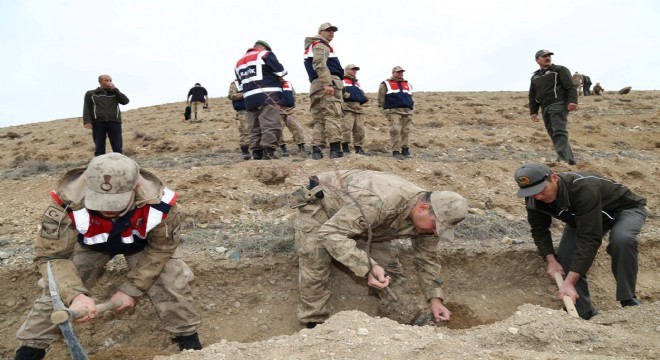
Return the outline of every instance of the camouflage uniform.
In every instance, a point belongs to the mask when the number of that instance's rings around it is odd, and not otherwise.
[[[293,141],[298,145],[305,144],[304,135],[304,130],[299,120],[295,116],[295,112],[294,107],[280,106],[280,119],[282,124],[282,128],[286,127],[291,133],[293,137]],[[284,140],[283,131],[278,140],[278,145],[281,146],[287,144]],[[295,91],[292,87],[290,90],[293,97],[293,100],[295,104]]]
[[[438,236],[419,235],[408,216],[425,190],[403,179],[393,175],[374,171],[356,170],[322,172],[318,177],[323,196],[320,200],[313,196],[307,205],[299,207],[295,223],[295,234],[296,252],[299,257],[299,282],[300,300],[297,313],[298,319],[303,322],[323,322],[334,313],[328,301],[331,295],[329,283],[330,265],[333,258],[345,265],[358,276],[365,277],[369,269],[369,261],[365,249],[369,224],[372,232],[371,262],[382,266],[393,279],[391,285],[395,291],[399,285],[403,285],[404,274],[398,259],[396,246],[390,242],[396,239],[411,238],[419,283],[426,299],[437,298],[446,299],[439,273],[441,268],[437,253],[440,240]],[[435,210],[436,216],[449,224],[460,221],[465,215],[451,206]],[[453,226],[450,231],[439,231],[442,238],[453,237]],[[446,192],[450,196],[460,196],[454,193]],[[461,213],[458,220],[454,214]]]
[[[402,107],[399,108],[383,109],[383,112],[387,118],[390,129],[390,147],[392,151],[397,151],[400,149],[409,149],[409,136],[413,126],[413,109]],[[387,92],[387,88],[384,82],[379,85],[378,98],[379,107],[383,108],[385,101],[385,96]],[[385,81],[397,81],[393,76]]]
[[[600,84],[601,83],[595,83],[597,84],[593,87],[593,91],[595,95],[601,95],[603,94],[605,90],[603,88]]]
[[[342,93],[343,86],[343,82],[340,76],[332,75],[327,65],[328,58],[330,57],[330,47],[321,36],[315,36],[305,38],[305,48],[309,46],[315,41],[322,40],[312,47],[313,56],[312,65],[318,77],[311,82],[310,89],[310,108],[312,116],[313,127],[313,134],[312,145],[320,147],[324,147],[326,143],[337,143],[341,142]],[[334,89],[334,95],[326,95],[323,87],[327,85],[331,85]]]
[[[247,112],[246,110],[236,110],[235,123],[239,133],[239,144],[241,148],[249,146],[248,135]],[[236,82],[232,82],[229,89],[228,96],[229,100],[234,101],[238,101],[243,100],[243,93],[237,89]]]
[[[105,264],[112,259],[111,255],[91,250],[78,243],[79,233],[66,211],[84,210],[85,185],[82,168],[69,171],[61,181],[59,190],[52,196],[53,200],[42,217],[41,230],[35,241],[35,261],[42,275],[39,285],[44,288],[41,296],[36,299],[25,321],[16,335],[22,346],[44,349],[61,337],[59,329],[49,318],[53,310],[47,279],[46,264],[50,260],[53,274],[56,280],[61,298],[66,307],[70,305],[74,297],[80,294],[91,296],[90,288],[103,272]],[[202,320],[194,308],[191,290],[188,284],[194,277],[193,273],[181,258],[178,250],[180,226],[180,216],[175,202],[166,217],[147,234],[147,246],[135,253],[125,255],[129,270],[126,280],[117,289],[133,297],[148,295],[152,302],[167,331],[174,337],[195,334]],[[132,208],[136,209],[149,204],[160,204],[162,194],[165,187],[161,180],[148,171],[140,170],[140,185],[136,190]]]
[[[364,112],[360,103],[356,101],[348,101],[350,94],[346,91],[347,87],[345,85],[343,93],[344,103],[343,101],[342,108],[343,114],[341,127],[342,129],[342,143],[347,145],[351,142],[351,136],[353,141],[353,145],[358,149],[362,147],[365,139],[364,118]],[[356,83],[352,85],[361,91],[358,87],[357,80],[355,77],[349,75],[345,75],[345,81],[351,81]],[[364,96],[365,102],[369,100]],[[348,148],[342,150],[348,152]]]

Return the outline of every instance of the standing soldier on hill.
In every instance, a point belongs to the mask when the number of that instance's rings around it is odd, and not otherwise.
[[[263,40],[259,40],[236,62],[235,73],[244,97],[245,106],[248,113],[249,140],[254,160],[266,160],[277,159],[275,152],[278,147],[278,140],[281,135],[282,129],[280,119],[280,108],[283,102],[281,80],[287,73],[283,66],[272,51],[270,45]]]
[[[195,83],[194,87],[190,89],[186,98],[186,102],[190,104],[192,113],[194,113],[194,117],[195,121],[201,121],[201,114],[198,118],[198,112],[201,112],[200,106],[206,108],[208,105],[208,93],[206,89],[202,87],[200,83]]]
[[[280,117],[282,125],[282,128],[287,127],[292,134],[294,142],[297,144],[299,155],[305,155],[305,148],[304,131],[300,123],[295,116],[294,112],[295,104],[295,90],[290,82],[282,79],[283,103],[280,109],[281,111]],[[289,156],[289,153],[286,147],[286,143],[284,140],[284,130],[282,132],[278,142],[282,152],[282,156]]]
[[[532,121],[538,122],[538,110],[542,108],[542,115],[545,127],[553,143],[558,156],[557,161],[564,161],[571,165],[575,165],[576,163],[569,141],[567,126],[568,115],[570,111],[576,110],[578,106],[578,97],[574,82],[569,70],[564,66],[552,64],[551,55],[555,54],[547,50],[538,50],[535,55],[535,59],[541,68],[533,73],[529,93],[529,106]]]
[[[586,75],[583,74],[583,92],[584,96],[590,96],[591,94],[591,87],[592,83],[590,77]]]
[[[305,37],[305,46],[304,61],[310,84],[310,108],[312,115],[313,130],[312,151],[312,159],[319,160],[323,158],[322,149],[328,141],[330,145],[330,158],[337,158],[343,156],[341,145],[342,92],[344,71],[333,49],[330,45],[338,28],[329,23],[322,23],[319,28],[317,36]]]
[[[583,77],[583,75],[579,74],[577,71],[573,74],[572,79],[572,80],[576,88],[578,95],[582,95]]]
[[[120,104],[125,105],[129,103],[128,97],[117,89],[109,75],[99,75],[98,80],[100,86],[96,89],[87,91],[84,97],[83,122],[84,127],[88,129],[92,129],[92,134],[95,145],[95,151],[94,156],[102,155],[106,153],[106,133],[109,138],[113,153],[122,153],[123,147]]]
[[[409,136],[413,125],[412,120],[414,102],[412,85],[403,77],[405,70],[400,66],[395,66],[392,70],[392,77],[382,82],[379,87],[378,96],[378,103],[387,117],[390,129],[390,145],[393,157],[397,159],[411,158],[409,147]]]
[[[342,106],[343,113],[342,124],[342,152],[347,155],[351,153],[349,146],[352,137],[356,154],[364,155],[363,144],[365,137],[364,123],[362,105],[369,101],[360,86],[356,75],[360,68],[353,64],[349,64],[344,69],[345,71],[343,96],[344,102]]]
[[[245,106],[243,94],[240,90],[238,81],[234,80],[230,85],[228,94],[228,98],[232,101],[232,106],[236,112],[235,121],[239,135],[239,144],[242,154],[243,160],[249,160],[251,157],[249,150],[248,129],[247,112]]]

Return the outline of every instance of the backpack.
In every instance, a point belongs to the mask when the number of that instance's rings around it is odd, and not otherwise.
[[[187,106],[186,107],[184,113],[184,119],[186,120],[190,120],[191,118],[191,106],[189,105]]]

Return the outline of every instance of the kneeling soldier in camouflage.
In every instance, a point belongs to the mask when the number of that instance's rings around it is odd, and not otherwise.
[[[103,272],[105,264],[116,255],[123,254],[129,267],[127,277],[110,300],[123,302],[117,311],[134,307],[136,298],[145,294],[149,296],[164,326],[181,350],[202,348],[197,333],[201,320],[193,305],[192,293],[188,284],[194,277],[192,271],[181,258],[178,250],[180,226],[180,217],[176,202],[178,194],[169,189],[153,174],[140,168],[135,161],[117,152],[95,157],[87,167],[71,170],[61,179],[58,191],[50,192],[51,202],[43,216],[41,230],[35,242],[35,261],[43,277],[40,283],[45,290],[37,299],[17,335],[21,346],[16,353],[16,359],[42,359],[48,346],[62,337],[60,331],[50,320],[53,307],[47,283],[46,263],[50,262],[53,275],[57,282],[60,297],[71,310],[87,309],[88,315],[76,320],[84,323],[99,314],[89,289]]]

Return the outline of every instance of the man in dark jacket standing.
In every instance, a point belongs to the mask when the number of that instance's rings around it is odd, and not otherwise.
[[[557,271],[566,277],[556,296],[560,301],[566,295],[571,297],[580,316],[588,320],[597,313],[591,302],[586,275],[594,260],[605,234],[610,231],[607,253],[611,256],[612,264],[611,269],[617,284],[616,297],[623,307],[642,304],[635,296],[638,267],[638,244],[637,237],[645,221],[647,214],[645,207],[646,199],[631,192],[627,187],[612,180],[593,173],[583,172],[578,173],[574,172],[554,173],[546,166],[538,163],[531,163],[522,166],[516,170],[514,177],[519,188],[517,195],[525,200],[532,237],[546,263],[546,275],[552,278]],[[550,229],[553,217],[565,223],[563,234],[555,254]]]
[[[540,67],[532,76],[529,92],[529,104],[531,120],[537,122],[539,108],[542,108],[542,115],[545,127],[553,143],[558,156],[557,161],[564,161],[571,165],[575,165],[576,163],[568,138],[567,123],[568,113],[577,109],[578,97],[577,91],[570,72],[566,67],[553,64],[550,56],[555,54],[547,50],[540,50],[535,53],[535,58]]]
[[[201,112],[200,105],[205,109],[208,105],[208,93],[206,89],[202,87],[200,83],[195,83],[194,87],[190,89],[186,98],[186,102],[190,104],[191,108],[191,112],[195,115],[194,116],[195,121],[201,121],[201,115],[198,119],[198,112]]]
[[[122,136],[120,104],[125,105],[129,103],[128,97],[117,89],[109,75],[99,75],[98,80],[100,86],[96,89],[87,91],[84,98],[83,121],[84,128],[92,129],[92,134],[95,145],[95,151],[94,155],[97,156],[105,154],[106,133],[109,139],[113,152],[122,153],[123,143]]]

